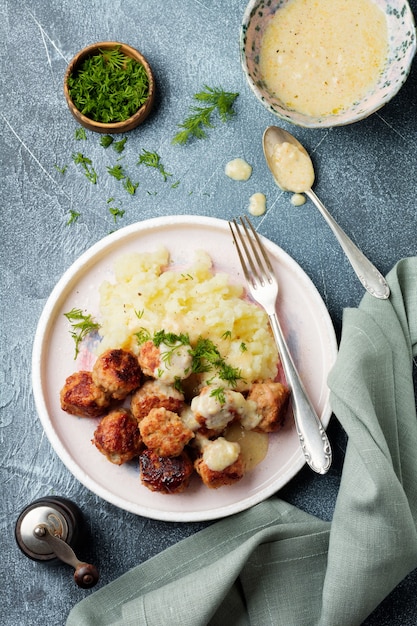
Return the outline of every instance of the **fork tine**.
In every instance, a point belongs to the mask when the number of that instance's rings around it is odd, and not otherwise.
[[[239,258],[246,280],[251,283],[254,288],[256,288],[256,282],[263,284],[273,279],[273,269],[264,247],[249,218],[245,217],[240,217],[240,226],[235,219],[233,220],[234,230],[230,221],[229,224],[237,250]]]
[[[259,274],[259,269],[254,262],[247,243],[249,235],[246,231],[244,235],[241,229],[245,226],[240,226],[235,219],[233,221],[234,229],[233,231],[232,224],[229,222],[230,229],[232,230],[233,237],[237,250],[240,262],[246,281],[255,288],[257,282],[262,280],[262,278]]]
[[[241,245],[239,242],[240,238],[240,234],[237,223],[235,219],[234,218],[232,222],[228,221],[229,225],[236,248],[241,266],[246,280],[247,282],[251,282],[251,277],[247,269],[247,264],[241,249]]]
[[[252,248],[259,264],[261,264],[257,251],[258,249],[261,254],[266,266],[269,271],[273,274],[273,270],[272,265],[266,251],[265,247],[256,231],[248,217],[244,215],[243,219],[242,216],[240,219],[245,228],[246,233],[249,235],[247,227],[245,225],[245,220],[253,235],[253,236],[256,241],[258,245],[258,248],[254,248],[252,244]]]

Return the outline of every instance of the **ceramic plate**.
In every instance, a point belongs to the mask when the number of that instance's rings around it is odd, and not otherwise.
[[[82,353],[74,362],[74,341],[70,334],[71,328],[63,313],[78,307],[97,317],[99,301],[98,289],[103,280],[111,278],[115,259],[127,252],[154,250],[162,245],[168,248],[175,263],[192,264],[195,250],[201,249],[210,252],[216,270],[228,272],[235,280],[244,281],[227,222],[213,218],[190,216],[174,216],[148,220],[122,229],[103,239],[81,256],[61,278],[48,300],[39,321],[33,348],[33,391],[39,416],[50,443],[66,466],[78,480],[97,495],[121,508],[145,517],[168,521],[203,521],[227,516],[255,505],[280,489],[300,470],[304,463],[293,421],[289,419],[283,430],[271,436],[267,457],[237,484],[210,491],[197,477],[183,494],[167,495],[152,492],[141,485],[137,462],[119,466],[110,463],[90,442],[99,420],[72,416],[60,410],[59,393],[68,375],[81,368]],[[265,239],[280,285],[280,293],[277,311],[292,354],[311,399],[324,425],[328,424],[331,414],[327,376],[336,358],[337,346],[334,330],[327,310],[314,285],[293,259],[271,242]]]

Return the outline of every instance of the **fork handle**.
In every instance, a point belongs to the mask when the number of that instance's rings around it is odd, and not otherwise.
[[[317,473],[324,474],[329,470],[332,460],[331,447],[326,433],[309,399],[292,359],[282,332],[277,316],[273,313],[269,315],[270,324],[279,350],[281,361],[287,381],[293,395],[291,395],[296,428],[302,450],[307,464]]]

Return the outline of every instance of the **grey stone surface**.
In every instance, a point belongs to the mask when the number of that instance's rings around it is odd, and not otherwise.
[[[261,139],[264,128],[277,121],[252,95],[240,68],[238,38],[245,0],[192,0],[155,2],[150,0],[93,0],[42,0],[1,2],[0,40],[1,280],[1,349],[2,353],[0,427],[1,517],[1,586],[0,623],[9,626],[63,625],[70,608],[89,593],[74,587],[70,568],[59,563],[48,566],[30,561],[20,553],[14,539],[14,524],[22,508],[38,497],[54,494],[70,497],[83,509],[87,523],[83,557],[97,564],[101,572],[100,587],[170,545],[206,526],[204,522],[187,524],[152,521],[118,509],[86,490],[68,471],[49,444],[37,416],[31,390],[31,355],[33,338],[42,309],[57,280],[79,255],[115,228],[156,216],[190,214],[230,218],[246,210],[251,193],[264,191],[269,205],[265,216],[255,220],[259,230],[289,253],[312,279],[327,306],[339,337],[344,307],[357,307],[364,292],[325,223],[310,203],[295,209],[272,181],[262,156]],[[349,127],[315,130],[290,128],[312,153],[317,172],[316,192],[359,246],[385,274],[402,257],[416,255],[417,67],[415,61],[409,79],[395,99],[372,117]],[[156,171],[141,172],[141,183],[134,197],[122,192],[114,178],[102,176],[99,185],[91,185],[71,161],[72,152],[83,151],[103,173],[110,158],[92,132],[83,143],[73,139],[77,125],[66,107],[62,86],[67,63],[84,45],[103,40],[120,40],[140,49],[154,68],[157,85],[157,104],[148,122],[129,134],[124,163],[133,167],[142,149],[157,151],[178,187],[165,186]],[[329,429],[336,459],[328,475],[320,478],[304,468],[278,495],[324,519],[331,519],[342,470],[345,436],[334,417]],[[209,138],[180,147],[170,141],[187,113],[193,94],[206,84],[239,92],[234,120],[209,130]],[[367,626],[417,625],[417,570],[407,578],[366,622]],[[253,165],[253,175],[247,183],[235,183],[224,176],[224,163],[240,155]],[[113,195],[125,212],[115,225],[106,201]],[[66,225],[72,209],[82,213],[75,225]],[[54,167],[69,165],[63,176]],[[415,13],[417,1],[409,2]]]

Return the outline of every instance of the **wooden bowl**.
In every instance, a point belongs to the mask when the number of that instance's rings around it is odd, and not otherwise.
[[[140,52],[126,44],[117,42],[106,41],[93,44],[83,49],[72,59],[67,68],[64,79],[64,92],[67,104],[70,111],[79,124],[91,131],[108,134],[123,133],[133,129],[142,123],[148,116],[153,106],[155,95],[155,80],[150,66],[146,59]],[[149,94],[145,103],[139,108],[135,114],[123,121],[112,123],[104,123],[96,121],[84,115],[80,111],[75,105],[70,96],[68,86],[68,77],[75,72],[86,58],[100,53],[100,50],[106,50],[115,48],[118,47],[123,54],[141,63],[145,69],[149,80]]]

